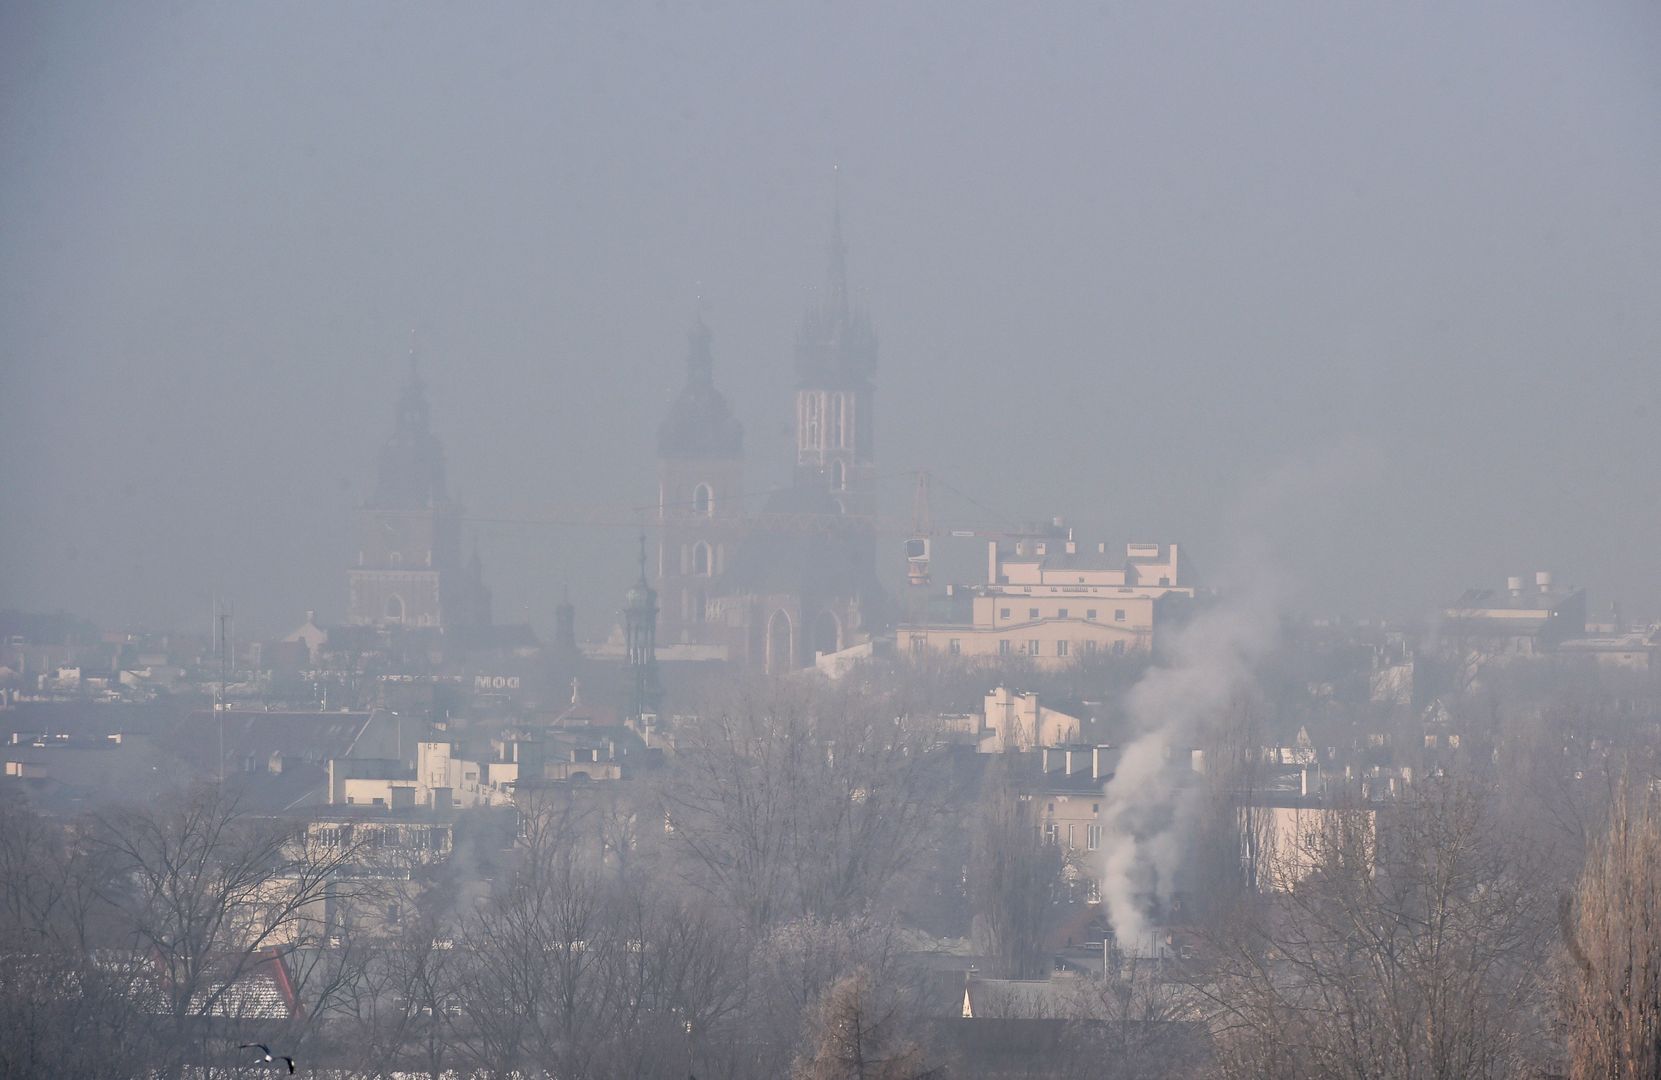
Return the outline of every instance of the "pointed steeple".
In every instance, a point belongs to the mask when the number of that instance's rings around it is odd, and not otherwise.
[[[638,566],[639,570],[637,580],[626,594],[625,612],[636,612],[649,611],[655,619],[656,611],[656,592],[651,586],[647,574],[646,539],[644,531],[639,534]]]
[[[703,318],[701,305],[688,336],[685,384],[676,397],[659,429],[659,456],[666,458],[701,459],[729,459],[742,456],[743,430],[725,398],[715,387],[713,373],[712,335]]]
[[[656,711],[660,695],[655,656],[655,641],[658,612],[656,591],[650,586],[647,576],[646,538],[643,530],[639,536],[639,578],[627,593],[623,616],[627,652],[625,662],[632,688],[630,710],[635,719]]]
[[[442,448],[431,431],[431,411],[419,367],[412,329],[408,363],[408,376],[398,396],[393,434],[382,449],[375,499],[376,504],[387,507],[418,508],[445,501],[445,472]]]
[[[854,386],[868,382],[876,369],[877,342],[868,317],[853,306],[847,271],[847,250],[843,235],[840,193],[840,172],[837,168],[835,174],[826,292],[821,302],[810,307],[804,318],[797,340],[797,373],[799,386]]]
[[[827,289],[827,308],[830,313],[846,318],[849,312],[849,300],[846,261],[846,248],[842,234],[841,218],[839,166],[833,166],[833,209],[828,264]]]

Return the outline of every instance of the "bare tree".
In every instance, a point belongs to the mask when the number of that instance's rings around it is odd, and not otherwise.
[[[1262,906],[1243,906],[1235,934],[1213,939],[1211,967],[1195,986],[1209,1001],[1219,1075],[1440,1078],[1512,1075],[1531,1054],[1539,1018],[1537,977],[1546,928],[1526,861],[1491,817],[1484,789],[1452,782],[1427,786],[1419,803],[1398,809],[1393,820],[1377,821],[1365,806],[1332,812],[1299,843],[1310,873]]]
[[[148,1061],[155,1049],[151,1028],[137,1007],[136,992],[147,983],[143,969],[134,963],[96,962],[97,949],[117,943],[114,931],[117,912],[103,900],[114,875],[111,866],[80,843],[78,829],[52,823],[7,799],[0,802],[0,1075],[42,1077],[119,1077],[129,1074],[134,1064]]]
[[[601,895],[593,868],[590,814],[573,800],[543,793],[527,793],[521,803],[520,845],[512,867],[477,910],[467,915],[459,944],[464,953],[457,979],[461,1010],[457,1042],[469,1061],[490,1076],[506,1076],[529,1066],[581,1074],[575,1063],[586,1043],[577,1037],[588,1005],[587,979],[597,962]]]
[[[908,1035],[913,1022],[896,994],[888,993],[861,968],[838,981],[821,1001],[809,1031],[809,1040],[791,1075],[796,1080],[922,1080],[943,1075],[941,1070],[927,1066],[921,1043]]]
[[[1623,780],[1614,801],[1606,834],[1594,842],[1575,894],[1565,898],[1561,911],[1566,955],[1564,1011],[1571,1075],[1578,1079],[1632,1080],[1661,1076],[1661,809],[1653,792]]]
[[[882,896],[927,845],[929,829],[939,821],[945,793],[936,740],[927,724],[891,712],[883,700],[781,679],[748,683],[681,732],[673,780],[664,790],[665,817],[699,887],[734,907],[752,932],[798,915],[840,916],[855,913]]]
[[[992,958],[998,976],[1013,978],[1039,978],[1049,971],[1045,937],[1056,891],[1060,888],[1064,863],[1061,848],[1041,837],[1037,804],[1020,791],[1009,774],[1009,767],[1001,757],[988,767],[975,816],[966,884],[974,919],[975,935],[982,951]]]
[[[326,850],[307,844],[294,825],[251,818],[222,787],[202,786],[165,800],[154,808],[113,810],[98,814],[85,842],[115,870],[106,887],[105,899],[122,910],[126,937],[132,952],[154,967],[156,975],[149,988],[162,1024],[161,1068],[178,1076],[188,1060],[209,1061],[217,1054],[223,1031],[247,1017],[242,982],[262,964],[286,960],[303,950],[326,947],[333,935],[342,873],[357,853],[349,844]]]

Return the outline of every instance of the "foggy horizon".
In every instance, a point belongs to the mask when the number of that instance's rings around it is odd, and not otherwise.
[[[757,493],[789,483],[795,332],[823,284],[834,187],[839,187],[851,285],[879,335],[875,432],[885,574],[898,581],[914,470],[925,467],[984,506],[936,490],[936,524],[972,528],[1065,515],[1083,542],[1180,542],[1204,576],[1235,557],[1237,523],[1264,477],[1337,459],[1356,462],[1350,479],[1267,523],[1297,608],[1326,615],[1426,617],[1465,590],[1544,570],[1587,589],[1594,612],[1661,613],[1661,501],[1649,436],[1661,413],[1659,305],[1661,10],[1635,2],[1587,9],[1487,4],[1453,10],[1084,6],[1029,12],[930,3],[891,9],[704,7],[22,7],[0,13],[0,459],[5,460],[0,607],[77,612],[107,627],[206,628],[213,595],[230,598],[248,634],[343,617],[352,511],[370,492],[414,338],[454,496],[466,507],[501,621],[547,626],[567,584],[584,638],[605,636],[636,570],[633,529],[519,524],[581,512],[606,521],[656,503],[655,431],[683,377],[688,331],[699,312],[714,335],[715,379],[745,427],[746,489]]]

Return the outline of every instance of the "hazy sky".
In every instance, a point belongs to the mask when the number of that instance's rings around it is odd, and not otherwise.
[[[851,275],[882,336],[877,443],[888,515],[910,519],[910,470],[925,465],[1002,514],[1075,519],[1085,539],[1185,541],[1201,567],[1226,553],[1240,492],[1283,464],[1348,455],[1365,464],[1335,502],[1328,490],[1284,530],[1312,611],[1422,613],[1464,588],[1543,568],[1643,611],[1661,611],[1661,288],[1661,6],[1651,3],[972,4],[897,4],[0,4],[0,606],[76,610],[107,625],[205,623],[212,590],[235,597],[248,629],[284,630],[308,608],[343,613],[351,508],[368,492],[415,327],[455,494],[481,519],[538,519],[586,509],[607,520],[654,499],[654,429],[681,377],[686,332],[700,296],[715,337],[717,376],[746,426],[753,489],[786,481],[793,335],[822,275],[834,163],[840,163]],[[548,624],[562,582],[570,581],[584,633],[602,633],[633,573],[628,530],[484,523],[480,541],[500,618]],[[935,513],[954,525],[996,521],[944,494]]]

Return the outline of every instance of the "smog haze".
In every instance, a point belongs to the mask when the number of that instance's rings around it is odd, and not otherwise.
[[[1202,568],[1224,559],[1242,491],[1285,463],[1349,455],[1365,463],[1351,483],[1280,522],[1306,608],[1416,616],[1496,574],[1545,568],[1642,613],[1661,609],[1661,511],[1652,433],[1661,415],[1661,66],[1661,10],[1650,4],[1277,5],[174,4],[8,6],[0,18],[0,439],[4,604],[81,613],[109,625],[208,625],[213,595],[233,597],[250,626],[287,630],[309,609],[341,617],[352,511],[369,493],[413,342],[456,497],[467,507],[502,619],[544,626],[568,584],[584,635],[603,636],[634,572],[632,519],[655,509],[654,433],[682,379],[688,331],[699,312],[712,331],[715,379],[744,425],[752,490],[789,483],[796,327],[823,291],[832,206],[839,198],[852,292],[881,337],[876,454],[884,518],[909,522],[912,470],[925,467],[999,514],[1025,520],[1064,514],[1091,540],[1180,539]],[[972,526],[990,514],[943,499],[936,515]]]

